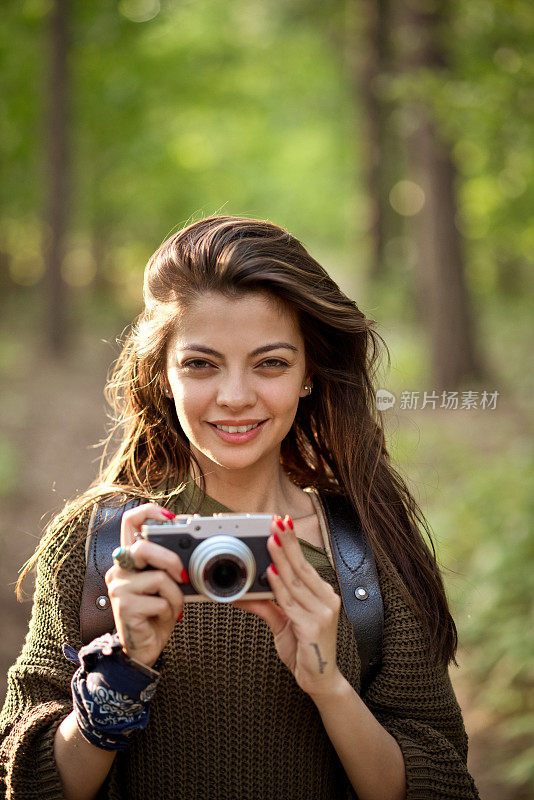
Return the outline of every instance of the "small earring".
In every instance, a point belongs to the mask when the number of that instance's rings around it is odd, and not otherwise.
[[[312,390],[312,386],[310,385],[304,385],[304,389],[308,391],[308,394],[310,394]]]

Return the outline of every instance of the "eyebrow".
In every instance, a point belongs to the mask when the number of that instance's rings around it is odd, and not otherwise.
[[[257,348],[248,355],[254,356],[277,349],[283,348],[298,352],[298,348],[287,342],[277,342]],[[192,350],[221,358],[225,357],[222,354],[215,350],[196,343],[192,343],[183,346],[180,350]]]

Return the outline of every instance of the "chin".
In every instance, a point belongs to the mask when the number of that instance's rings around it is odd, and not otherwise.
[[[272,449],[259,451],[243,447],[239,453],[234,446],[228,446],[228,448],[217,448],[217,450],[207,447],[203,449],[198,448],[205,458],[225,469],[232,470],[242,470],[253,466],[264,459],[269,457],[272,453]],[[279,447],[274,449],[279,450]]]
[[[209,460],[228,470],[241,470],[249,468],[255,465],[261,458],[261,456],[254,458],[249,457],[233,458],[225,458],[224,456],[212,454],[208,456]]]

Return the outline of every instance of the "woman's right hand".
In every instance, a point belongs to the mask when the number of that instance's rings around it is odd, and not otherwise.
[[[168,521],[170,512],[153,503],[147,503],[124,512],[121,524],[121,547],[129,547],[135,566],[135,570],[125,570],[116,563],[106,572],[105,577],[118,635],[125,654],[152,668],[168,640],[175,624],[183,611],[184,595],[177,583],[183,583],[187,576],[180,558],[176,553],[158,544],[142,539],[134,539],[147,519]],[[141,571],[145,566],[152,566],[151,570]]]

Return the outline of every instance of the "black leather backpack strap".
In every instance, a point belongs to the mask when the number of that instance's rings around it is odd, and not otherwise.
[[[382,653],[383,616],[383,604],[374,557],[372,551],[357,514],[347,497],[324,490],[316,492],[320,499],[328,525],[330,543],[341,592],[342,601],[348,617],[353,626],[361,662],[361,693],[362,695],[380,668]]]
[[[112,565],[112,552],[120,543],[120,533],[122,516],[125,511],[145,501],[139,498],[134,498],[119,506],[114,500],[95,504],[91,517],[87,536],[86,553],[86,572],[80,612],[81,638],[84,645],[106,632],[114,632],[115,624],[105,581],[105,574]]]

